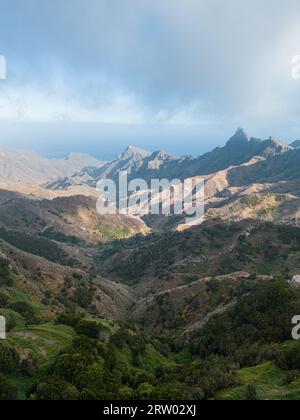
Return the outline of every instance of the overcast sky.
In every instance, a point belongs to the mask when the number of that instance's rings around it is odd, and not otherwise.
[[[31,148],[50,155],[62,155],[72,151],[87,151],[104,158],[109,158],[129,144],[150,149],[164,149],[179,155],[190,153],[197,155],[215,146],[223,144],[238,126],[242,126],[251,134],[257,137],[278,136],[289,142],[300,137],[300,82],[291,77],[292,57],[300,54],[300,0],[226,0],[0,0],[0,55],[5,55],[7,62],[7,79],[0,82],[0,144]]]

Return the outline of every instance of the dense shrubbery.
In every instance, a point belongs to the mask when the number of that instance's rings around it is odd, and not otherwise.
[[[172,367],[161,357],[151,345],[146,345],[141,337],[132,333],[122,331],[107,344],[85,336],[78,337],[72,346],[61,353],[47,374],[31,391],[31,399],[77,399],[84,400],[115,399],[202,399],[210,397],[218,390],[235,384],[232,364],[225,359],[215,358],[181,367],[176,366]],[[115,345],[122,342],[122,350]]]
[[[0,257],[0,285],[4,286],[8,286],[8,287],[12,286],[12,277],[10,271],[10,266],[9,268],[10,263],[8,259]]]
[[[15,350],[6,344],[4,343],[0,343],[0,372],[3,373],[13,373],[18,371],[20,362],[18,354]]]
[[[77,288],[76,288],[73,294],[70,299],[71,299],[71,301],[77,304],[83,308],[87,308],[92,304],[95,291],[96,290],[91,287],[87,286],[81,286]]]
[[[75,328],[77,333],[80,335],[86,335],[86,336],[104,341],[109,341],[111,334],[110,329],[98,322],[93,320],[81,319],[77,324]]]
[[[74,328],[76,327],[78,323],[84,316],[84,315],[80,313],[64,312],[57,317],[57,324],[62,324],[70,326]]]
[[[0,401],[5,401],[16,400],[17,396],[17,389],[16,387],[11,380],[1,373],[0,374]]]
[[[273,275],[284,274],[295,268],[291,263],[288,257],[293,252],[299,252],[300,246],[300,229],[290,226],[278,226],[268,223],[264,223],[253,229],[249,235],[246,232],[249,227],[249,223],[242,222],[231,224],[216,223],[212,225],[208,223],[196,228],[179,233],[173,232],[149,235],[144,238],[135,237],[121,243],[117,242],[110,244],[109,248],[105,247],[98,257],[96,262],[106,262],[105,271],[111,272],[125,283],[132,285],[141,281],[146,275],[154,272],[156,277],[163,280],[167,280],[181,268],[177,266],[171,267],[176,261],[195,256],[204,256],[203,261],[191,269],[198,275],[206,276],[218,276],[239,271],[256,272],[260,274]],[[233,252],[226,252],[231,245]],[[220,256],[216,264],[216,253]],[[112,256],[111,264],[108,264]]]
[[[34,397],[33,395],[32,399],[49,401],[54,400],[77,400],[79,396],[79,393],[76,388],[65,381],[58,376],[53,375],[46,379],[48,380],[42,382],[36,387]]]
[[[277,355],[277,356],[276,360],[279,367],[286,370],[300,370],[300,344],[299,342],[295,342],[291,344],[290,344],[281,350]]]
[[[285,341],[290,339],[291,329],[291,320],[295,314],[299,312],[300,304],[300,293],[299,289],[289,287],[286,281],[278,279],[279,280],[265,281],[259,282],[249,294],[239,298],[236,305],[225,313],[210,320],[197,336],[192,345],[192,350],[195,354],[199,354],[204,357],[215,354],[233,357],[242,364],[248,365],[251,360],[255,363],[255,356],[259,358],[259,351],[255,346],[258,344],[268,344]]]
[[[71,327],[72,332],[77,334],[71,345],[63,349],[56,358],[41,369],[37,361],[30,355],[21,361],[17,352],[9,345],[0,343],[0,399],[16,399],[16,389],[11,380],[16,374],[32,378],[34,384],[26,396],[35,400],[107,400],[124,399],[153,400],[176,399],[199,400],[213,398],[219,391],[239,385],[236,373],[240,367],[255,366],[266,360],[275,361],[280,368],[287,371],[285,381],[290,382],[296,377],[293,371],[300,371],[299,343],[283,344],[290,339],[292,317],[300,311],[300,288],[291,287],[284,279],[266,280],[258,280],[254,277],[243,281],[231,292],[235,304],[223,313],[210,319],[200,332],[192,336],[171,338],[153,338],[142,333],[129,324],[112,322],[89,316],[83,310],[79,313],[65,312],[57,317],[56,323]],[[35,311],[32,305],[22,302],[8,303],[4,292],[2,299],[12,317],[22,317],[23,321],[35,320]],[[217,296],[222,292],[222,286],[213,279],[206,284],[208,292]],[[255,386],[250,384],[245,390],[245,399],[254,400],[260,396]],[[84,281],[79,273],[75,278],[65,280],[73,290]]]
[[[89,281],[89,277],[86,276],[85,278],[79,273],[73,273],[72,277],[68,276],[64,279],[64,285],[61,287],[59,299],[66,307],[71,307],[77,305],[85,309],[89,309],[94,300],[96,289],[93,284],[93,283]]]
[[[67,243],[71,245],[78,246],[82,246],[84,245],[84,241],[75,236],[70,236],[56,230],[52,227],[50,228],[49,228],[44,231],[39,236],[43,237],[60,242]]]
[[[300,305],[300,289],[290,287],[284,279],[259,281],[254,287],[249,288],[247,284],[241,284],[240,290],[236,292],[237,303],[223,314],[212,318],[196,337],[191,338],[190,354],[183,341],[177,340],[168,342],[152,341],[139,333],[125,326],[118,329],[112,334],[109,342],[96,340],[99,336],[99,325],[97,321],[83,319],[77,315],[62,315],[60,319],[75,326],[77,333],[85,335],[75,340],[74,345],[61,354],[47,377],[33,392],[33,398],[47,398],[40,390],[50,390],[55,380],[65,384],[64,388],[69,390],[80,399],[204,399],[213,397],[219,390],[229,388],[237,384],[236,370],[243,366],[255,366],[265,360],[273,360],[283,369],[290,370],[300,369],[299,347],[298,343],[292,346],[282,347],[282,343],[290,338],[290,323],[294,314],[298,312]],[[258,399],[257,389],[250,384],[246,391],[245,398],[251,400]],[[171,364],[162,354],[169,358],[173,352],[180,352],[183,356],[181,362]],[[212,281],[208,286],[214,290],[216,285]],[[180,357],[173,354],[173,358],[179,361]]]
[[[0,238],[4,240],[14,246],[22,250],[30,253],[36,255],[46,258],[50,261],[64,265],[72,266],[76,266],[76,260],[70,257],[68,253],[66,252],[54,242],[46,238],[27,235],[26,233],[22,234],[19,232],[9,231],[3,228],[0,228]]]
[[[290,336],[291,319],[300,307],[300,292],[298,288],[291,287],[283,279],[259,281],[251,288],[244,282],[236,292],[237,303],[222,314],[210,319],[203,329],[195,336],[190,338],[188,347],[185,339],[152,339],[129,325],[109,322],[95,318],[85,318],[83,314],[67,312],[58,316],[57,323],[72,326],[77,334],[72,345],[64,349],[44,372],[38,371],[32,376],[38,379],[28,394],[28,398],[39,400],[88,400],[143,399],[154,400],[175,399],[200,400],[214,397],[219,391],[238,385],[236,371],[242,366],[255,366],[266,360],[274,360],[281,369],[287,370],[286,381],[293,381],[293,370],[300,370],[299,343],[283,345]],[[0,371],[7,375],[11,372],[22,372],[22,367],[15,351],[7,346],[0,346]],[[245,398],[251,400],[258,399],[259,395],[255,386],[249,385],[245,390]],[[24,314],[28,312],[26,306],[16,305],[15,309]],[[2,397],[1,380],[4,384],[7,378],[0,377],[0,398]],[[11,383],[8,387],[11,398],[15,391]],[[216,284],[212,281],[209,285],[210,290],[215,290]],[[26,375],[31,370],[25,366]]]
[[[39,320],[32,305],[26,302],[21,301],[17,301],[17,302],[10,304],[9,307],[15,312],[21,315],[28,324],[38,324]]]

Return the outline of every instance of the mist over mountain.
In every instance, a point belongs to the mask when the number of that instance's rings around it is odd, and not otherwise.
[[[104,163],[86,154],[72,153],[65,159],[48,159],[32,151],[20,150],[12,150],[2,147],[0,150],[0,182],[9,184],[28,183],[41,184],[44,182],[73,175],[77,171],[85,167],[91,166],[96,167],[101,167]]]

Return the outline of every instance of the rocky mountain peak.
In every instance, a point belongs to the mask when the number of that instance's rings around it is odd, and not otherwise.
[[[250,138],[242,128],[238,128],[238,129],[234,135],[228,141],[226,146],[235,147],[237,147],[247,145],[250,139]]]
[[[118,159],[123,160],[129,159],[131,158],[140,160],[148,157],[151,156],[151,153],[143,149],[132,146],[128,146],[125,150],[118,158]]]
[[[176,158],[176,157],[166,152],[162,151],[157,151],[153,153],[150,158],[153,160],[175,160]]]
[[[286,152],[293,149],[293,147],[288,145],[281,140],[273,136],[270,136],[269,141],[272,147],[273,147],[278,151]]]

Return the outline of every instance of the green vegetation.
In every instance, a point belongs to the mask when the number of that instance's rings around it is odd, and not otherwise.
[[[281,343],[290,338],[291,332],[291,321],[300,306],[300,290],[297,288],[292,288],[288,286],[287,282],[281,279],[275,279],[277,280],[259,281],[250,293],[240,297],[234,307],[228,310],[224,314],[211,318],[201,331],[194,337],[193,346],[193,350],[200,355],[204,357],[214,354],[220,354],[233,357],[237,363],[245,366],[255,364],[260,358],[264,357],[263,353],[265,350],[262,345],[270,345],[273,343]],[[259,350],[263,351],[261,356]]]
[[[233,365],[221,358],[215,358],[205,361],[195,361],[184,366],[173,362],[159,351],[156,344],[137,331],[124,325],[108,328],[110,335],[95,338],[95,330],[91,328],[92,324],[104,327],[100,319],[89,320],[81,319],[75,329],[82,334],[75,337],[72,342],[59,352],[48,351],[38,362],[36,371],[32,375],[31,387],[27,389],[27,398],[46,400],[62,400],[75,399],[86,400],[109,399],[154,399],[207,398],[213,395],[215,391],[235,384],[234,376],[230,371]],[[31,334],[27,333],[27,347],[30,340],[45,348],[45,337],[40,335],[40,329],[33,329]],[[50,336],[55,342],[54,329]],[[44,359],[48,359],[47,365],[41,363]],[[46,334],[47,328],[43,327],[42,331]],[[62,326],[58,325],[58,335]],[[84,331],[82,327],[83,320],[85,324]],[[29,375],[27,371],[22,374]]]
[[[255,399],[264,400],[300,400],[300,371],[293,371],[287,372],[280,369],[273,362],[266,362],[257,366],[243,369],[239,371],[237,376],[239,384],[238,386],[221,392],[216,394],[215,399],[235,400]],[[251,391],[251,395],[249,395],[249,391]],[[257,391],[254,394],[253,390]]]
[[[161,278],[170,276],[174,272],[186,273],[188,268],[189,275],[214,276],[224,275],[239,271],[244,271],[266,275],[279,275],[300,272],[300,229],[292,226],[278,226],[270,223],[258,224],[250,221],[237,223],[225,224],[220,222],[210,223],[205,223],[201,226],[180,233],[176,232],[149,235],[145,237],[134,237],[127,240],[112,243],[100,250],[96,263],[106,263],[104,274],[113,274],[129,285],[139,283],[151,275]],[[199,259],[199,262],[187,263],[191,259]],[[186,264],[178,265],[179,261],[183,261],[188,260]]]
[[[109,321],[96,317],[88,317],[83,313],[69,311],[59,315],[55,323],[23,327],[17,326],[10,331],[7,342],[0,345],[0,398],[9,398],[1,389],[1,383],[7,383],[11,397],[48,400],[71,399],[89,400],[106,399],[235,399],[300,399],[300,344],[288,342],[290,332],[290,317],[300,305],[300,290],[292,288],[282,279],[257,282],[255,287],[238,297],[236,304],[221,315],[216,315],[197,333],[190,337],[186,346],[186,340],[161,338],[155,339],[145,335],[130,325]],[[27,307],[17,307],[22,318],[27,316]],[[215,283],[210,283],[209,288],[215,290]]]
[[[110,241],[124,239],[129,237],[131,233],[129,227],[120,226],[120,227],[112,225],[107,224],[107,225],[98,223],[95,227],[95,230],[101,234],[104,238]]]
[[[39,236],[43,237],[60,242],[69,244],[75,246],[84,246],[84,241],[80,240],[78,237],[74,236],[70,236],[66,235],[61,232],[59,232],[52,227],[51,227],[39,234]]]
[[[46,258],[50,261],[64,265],[72,266],[76,266],[76,260],[69,256],[70,255],[61,248],[54,242],[46,238],[28,235],[24,233],[9,231],[3,228],[0,228],[0,238],[23,251]]]
[[[113,257],[116,262],[113,269],[118,270],[133,283],[141,281],[147,272],[161,283],[173,281],[173,267],[177,276],[182,275],[182,286],[166,289],[149,299],[149,307],[136,323],[111,321],[97,315],[97,305],[102,300],[92,274],[75,270],[65,271],[59,282],[51,289],[52,277],[47,277],[48,282],[36,290],[4,257],[0,259],[0,314],[6,316],[8,333],[6,342],[0,342],[0,399],[60,400],[139,399],[144,400],[185,399],[189,400],[226,399],[254,400],[277,399],[300,399],[300,343],[291,341],[291,320],[300,309],[300,289],[289,284],[290,275],[288,271],[276,276],[262,277],[256,274],[264,264],[266,270],[276,270],[277,258],[297,258],[300,239],[299,230],[265,224],[260,229],[254,226],[249,234],[249,224],[237,224],[224,228],[220,225],[208,225],[187,232],[132,238],[125,242],[117,241],[102,249],[107,253],[100,256],[104,265]],[[213,273],[220,268],[208,259],[215,254],[220,262],[224,260],[223,271],[256,267],[248,278],[233,275],[220,277],[212,275],[207,279],[201,281],[200,269]],[[177,263],[186,259],[192,268],[189,272]],[[186,328],[194,324],[197,315],[197,328]]]

